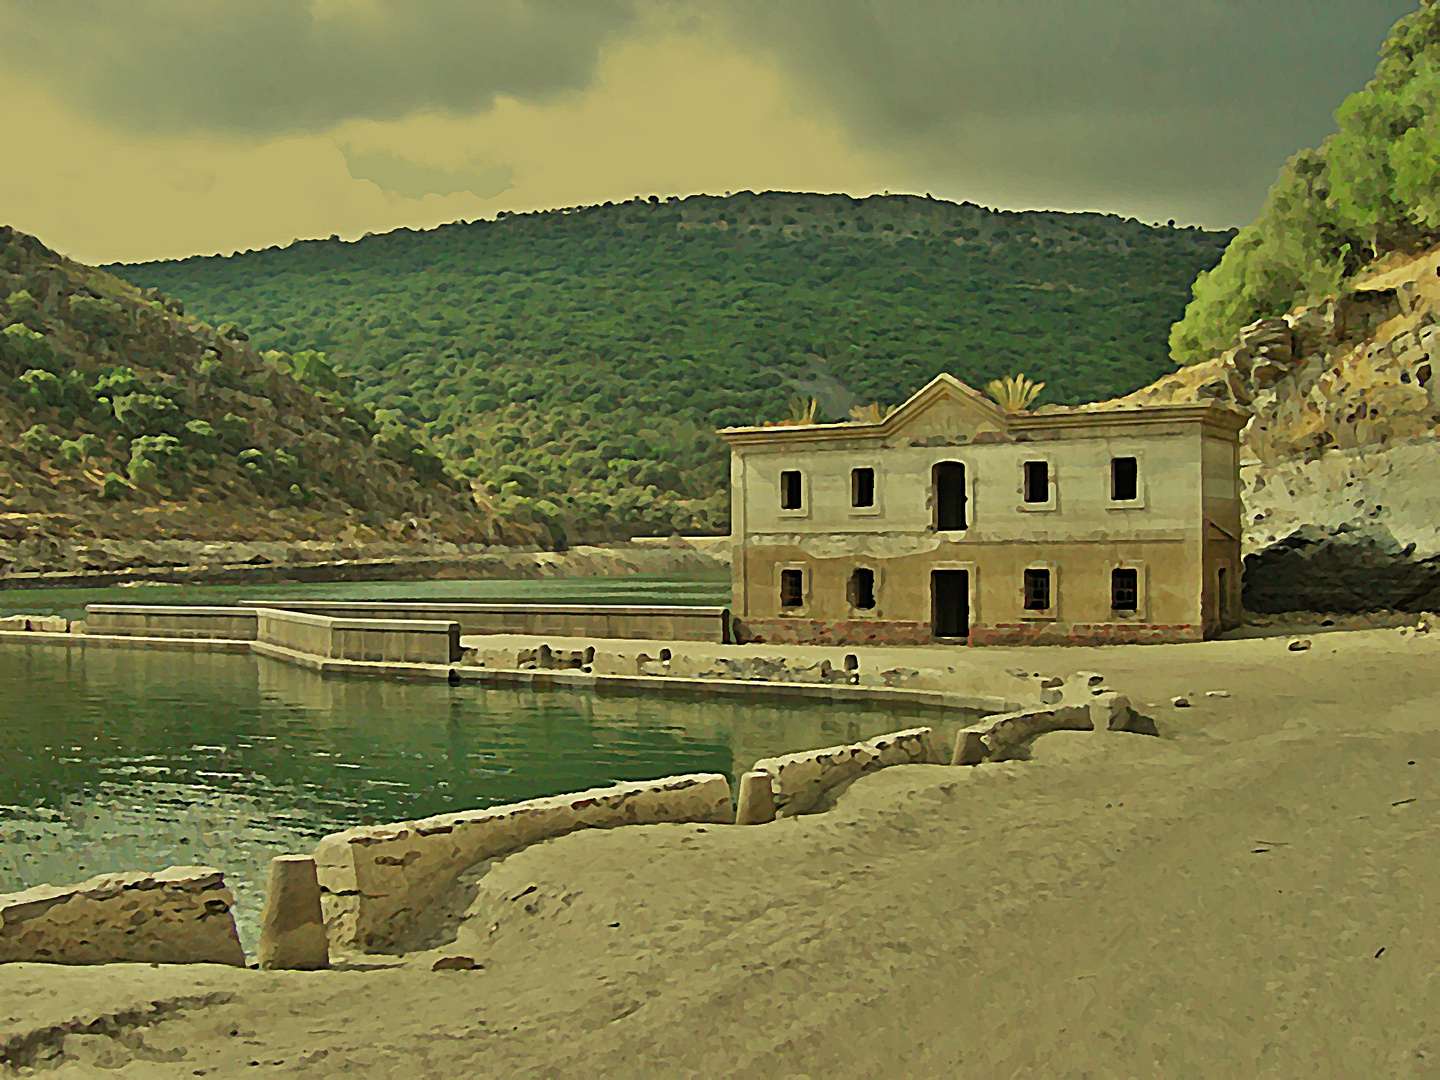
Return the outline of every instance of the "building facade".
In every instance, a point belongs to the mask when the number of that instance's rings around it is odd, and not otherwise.
[[[731,448],[733,612],[741,640],[833,644],[893,643],[1063,644],[1187,641],[1207,637],[1240,623],[1241,525],[1238,437],[1245,415],[1223,405],[1195,404],[1089,411],[1079,409],[1009,414],[952,376],[940,375],[882,422],[731,428],[719,432]]]

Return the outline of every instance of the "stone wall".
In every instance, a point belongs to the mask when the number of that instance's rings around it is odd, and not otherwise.
[[[730,620],[728,608],[654,605],[514,604],[450,603],[431,601],[299,601],[242,601],[242,606],[279,608],[289,611],[339,618],[448,620],[458,622],[461,635],[526,634],[548,634],[558,636],[726,643],[730,641]]]
[[[868,741],[765,759],[756,762],[751,772],[767,773],[770,778],[769,786],[776,816],[792,816],[811,810],[828,791],[861,775],[892,765],[918,763],[939,764],[943,761],[940,750],[933,742],[933,730],[927,726],[887,734]]]
[[[340,619],[268,608],[257,608],[256,651],[266,654],[268,646],[319,658],[348,661],[443,665],[458,662],[462,655],[459,640],[459,624],[452,622],[397,619]]]
[[[219,871],[208,867],[173,867],[155,874],[135,872],[98,876],[76,886],[38,886],[19,893],[0,895],[0,962],[91,964],[124,961],[158,963],[209,963],[244,966],[245,961],[232,914],[234,900]]]
[[[364,951],[385,952],[402,948],[437,903],[453,889],[460,874],[478,863],[578,829],[681,822],[731,823],[734,815],[728,780],[721,774],[695,774],[618,785],[513,804],[395,824],[361,827],[324,837],[313,851],[323,898],[328,939],[332,948],[356,947]]]
[[[231,606],[105,605],[92,604],[86,606],[86,632],[97,635],[244,640],[256,640],[256,616],[253,610]]]

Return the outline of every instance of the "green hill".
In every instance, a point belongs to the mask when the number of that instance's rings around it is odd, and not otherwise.
[[[1259,318],[1280,316],[1292,308],[1343,292],[1346,279],[1386,252],[1417,252],[1440,241],[1440,30],[1440,1],[1423,0],[1420,10],[1397,22],[1383,46],[1377,73],[1362,91],[1348,97],[1336,112],[1337,132],[1317,148],[1296,154],[1282,170],[1257,221],[1239,232],[1214,270],[1199,277],[1184,317],[1174,328],[1171,341],[1174,360],[1183,366],[1203,361],[1233,346],[1238,329]]]
[[[427,536],[450,540],[519,539],[532,533],[500,521],[474,502],[468,484],[447,475],[440,459],[417,443],[405,426],[386,422],[349,398],[333,371],[316,355],[260,354],[234,324],[214,329],[186,317],[182,304],[60,257],[31,236],[0,226],[0,541],[43,543],[47,537],[251,539],[271,540]]]
[[[977,384],[1019,370],[1047,383],[1044,400],[1066,403],[1125,394],[1171,369],[1165,340],[1197,273],[1213,266],[1232,234],[1160,227],[1107,215],[994,211],[925,198],[742,193],[575,208],[342,241],[312,241],[231,256],[108,267],[130,281],[175,295],[212,323],[240,322],[260,349],[320,350],[380,414],[411,420],[457,470],[484,483],[501,514],[540,519],[575,540],[654,532],[728,529],[727,456],[713,428],[784,418],[794,398],[818,398],[820,418],[842,419],[856,405],[899,402],[942,370]]]

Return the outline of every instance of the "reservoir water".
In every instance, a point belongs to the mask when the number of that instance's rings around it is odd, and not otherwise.
[[[701,771],[738,775],[761,757],[862,739],[926,721],[881,709],[514,690],[325,676],[250,655],[82,648],[38,644],[0,644],[0,893],[44,883],[73,883],[99,873],[201,863],[223,869],[235,894],[242,939],[251,952],[269,857],[308,850],[324,834],[354,825],[397,821],[639,779]],[[385,583],[218,589],[180,588],[98,590],[84,595],[0,592],[7,609],[40,613],[116,599],[217,604],[264,594],[361,598],[414,596],[711,604],[728,601],[728,581],[575,580]]]

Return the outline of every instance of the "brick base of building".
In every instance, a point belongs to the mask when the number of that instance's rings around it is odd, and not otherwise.
[[[736,618],[732,623],[737,643],[807,644],[816,645],[913,645],[929,643],[933,640],[929,626],[921,623],[859,620],[831,622],[796,618],[743,620]]]
[[[980,646],[1161,644],[1199,641],[1204,639],[1203,627],[1195,625],[1138,624],[1130,623],[1085,624],[1029,622],[972,626],[967,639],[938,639],[940,643]],[[797,618],[734,620],[736,643],[820,645],[921,645],[938,643],[929,626],[923,623],[876,621],[824,621]]]
[[[968,641],[972,645],[1109,645],[1178,643],[1204,640],[1203,628],[1193,625],[1118,624],[1016,623],[972,627]]]

